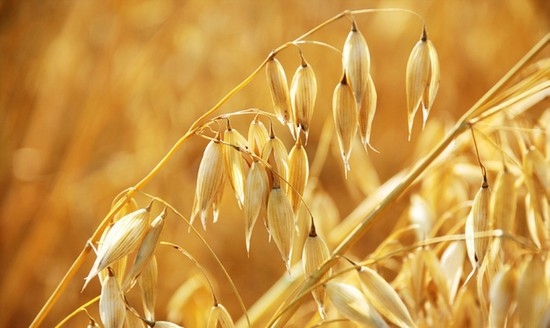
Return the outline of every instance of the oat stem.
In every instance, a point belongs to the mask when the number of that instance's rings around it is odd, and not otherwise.
[[[550,33],[548,33],[519,61],[483,96],[462,116],[446,136],[430,153],[414,166],[410,172],[380,204],[370,212],[360,224],[348,235],[344,239],[334,251],[331,256],[331,260],[341,256],[360,239],[379,216],[379,214],[402,195],[408,188],[447,147],[453,140],[469,128],[469,122],[478,115],[481,115],[488,108],[483,108],[487,101],[490,99],[507,83],[539,52],[550,42]],[[297,310],[301,303],[301,300],[307,295],[307,291],[320,280],[322,276],[334,265],[335,261],[328,260],[323,266],[319,268],[301,288],[297,295],[284,310],[273,317],[268,326],[273,327],[283,327]]]

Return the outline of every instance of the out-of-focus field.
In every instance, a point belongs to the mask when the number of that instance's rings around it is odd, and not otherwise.
[[[550,4],[546,1],[253,1],[169,0],[127,1],[7,1],[0,2],[0,327],[27,327],[109,209],[114,196],[146,175],[199,115],[211,107],[260,64],[271,49],[295,38],[345,9],[396,7],[411,9],[425,17],[429,36],[439,51],[442,84],[429,120],[451,123],[464,112],[550,29]],[[417,119],[411,143],[407,142],[405,87],[405,68],[410,51],[420,36],[422,25],[416,17],[403,13],[380,13],[357,17],[357,22],[369,45],[372,59],[372,73],[378,92],[378,107],[371,140],[380,153],[368,152],[378,179],[382,182],[411,163],[412,150],[421,133]],[[218,224],[209,224],[205,236],[227,268],[248,307],[285,271],[274,243],[268,243],[267,234],[261,223],[255,227],[250,257],[246,256],[242,215],[230,192],[226,192]],[[190,215],[198,166],[206,141],[197,137],[186,144],[144,190],[165,200],[185,215]],[[340,59],[333,50],[313,45],[303,46],[305,56],[318,73],[319,93],[307,152],[313,157],[323,124],[330,114],[332,91],[341,73]],[[205,247],[187,233],[187,227],[173,216],[169,217],[163,239],[182,245],[218,279],[217,292],[235,318],[242,315],[234,297]],[[364,197],[352,178],[344,181],[340,157],[331,153],[320,176],[324,188],[334,200],[342,218]],[[168,248],[159,252],[159,280],[158,319],[166,316],[165,306],[174,291],[196,269],[190,261]],[[79,305],[98,294],[99,284],[96,280],[81,294],[82,282],[94,259],[91,255],[42,325],[50,328]],[[264,73],[221,109],[225,112],[254,107],[272,110]],[[345,19],[329,25],[311,37],[341,48],[350,26]],[[391,226],[402,208],[394,206],[360,245],[371,249]],[[292,47],[280,54],[289,80],[300,61]],[[246,136],[249,117],[235,120],[233,125]],[[287,128],[276,126],[289,150],[291,141]],[[80,315],[70,326],[87,324],[85,315]],[[366,174],[356,165],[354,175]],[[147,203],[145,196],[138,197],[141,206]]]

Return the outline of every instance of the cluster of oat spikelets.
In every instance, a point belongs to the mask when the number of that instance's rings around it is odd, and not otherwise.
[[[506,93],[485,112],[507,102],[514,111],[496,110],[491,116],[471,118],[471,129],[484,141],[474,150],[471,136],[462,136],[426,170],[409,195],[411,204],[395,229],[373,253],[334,259],[323,237],[317,233],[313,195],[308,194],[309,164],[307,149],[308,134],[317,96],[317,84],[314,71],[300,50],[300,63],[289,86],[284,69],[273,52],[266,61],[266,73],[275,111],[274,115],[260,110],[242,111],[251,117],[247,138],[231,126],[232,114],[217,117],[204,124],[199,134],[209,139],[200,164],[190,224],[199,218],[205,230],[210,217],[216,223],[220,213],[220,202],[226,183],[230,186],[243,213],[247,251],[254,226],[261,217],[280,254],[285,267],[290,272],[294,263],[301,262],[305,278],[313,275],[329,260],[339,262],[321,275],[311,290],[316,310],[304,303],[302,320],[310,325],[327,326],[419,327],[508,326],[544,327],[550,324],[550,294],[547,250],[550,243],[550,112],[547,108],[533,121],[518,123],[516,117],[548,95],[550,66],[547,60],[532,66],[533,72]],[[99,302],[100,319],[105,327],[141,326],[180,327],[174,323],[156,320],[155,310],[157,271],[155,255],[168,210],[164,210],[155,219],[151,219],[151,205],[141,209],[130,199],[118,213],[97,244],[97,258],[84,284],[99,275],[102,287]],[[350,155],[358,133],[365,149],[370,146],[370,137],[376,106],[376,92],[370,72],[370,56],[366,42],[352,17],[352,26],[342,50],[342,78],[335,85],[332,104],[334,126],[346,176],[350,168]],[[421,38],[412,50],[406,70],[409,137],[416,112],[421,107],[425,126],[439,86],[439,65],[436,51],[424,28]],[[235,324],[226,309],[215,298],[208,315],[207,327],[231,327]],[[278,137],[272,115],[288,127],[296,142],[289,151]],[[124,296],[135,284],[140,286],[144,314],[129,305]],[[427,140],[443,137],[428,128],[423,137]],[[211,138],[203,132],[218,126]]]

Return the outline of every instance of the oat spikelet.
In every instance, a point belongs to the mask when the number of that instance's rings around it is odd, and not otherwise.
[[[347,80],[346,75],[344,75],[341,81],[336,86],[333,95],[333,117],[341,154],[344,164],[344,170],[346,178],[350,169],[349,160],[352,148],[353,140],[357,132],[358,120],[358,110],[354,99],[353,92]]]
[[[115,274],[117,278],[117,280],[122,281],[124,278],[125,271],[127,266],[128,256],[123,256],[123,257],[109,265]],[[111,227],[110,226],[106,228],[98,242],[98,248],[101,248],[108,233]],[[108,275],[108,271],[105,267],[104,269],[100,270],[98,275],[101,285]]]
[[[93,266],[85,280],[84,289],[90,280],[102,270],[124,257],[137,248],[145,235],[149,227],[150,205],[147,208],[138,210],[128,214],[114,223],[105,236],[103,243],[99,245],[97,257]]]
[[[218,303],[212,307],[209,313],[208,319],[207,328],[217,328],[219,323],[222,328],[231,328],[235,327],[232,319],[229,313],[225,307],[221,304]]]
[[[487,248],[489,244],[489,239],[485,237],[475,237],[476,233],[489,230],[490,228],[489,206],[490,198],[489,184],[487,182],[487,177],[483,175],[483,179],[481,186],[476,195],[466,222],[465,232],[466,236],[466,248],[471,265],[474,269],[480,265],[487,252]]]
[[[367,43],[363,35],[358,29],[356,22],[353,20],[351,29],[345,41],[342,54],[342,61],[345,75],[346,75],[351,86],[356,100],[357,108],[361,108],[362,100],[368,88],[367,84],[370,77],[370,55]]]
[[[148,320],[154,321],[155,315],[155,307],[157,295],[157,290],[158,270],[157,265],[156,256],[153,255],[144,267],[142,272],[138,280],[138,284],[140,288],[145,316]]]
[[[473,203],[465,224],[465,233],[467,253],[473,268],[477,268],[482,262],[487,250],[489,243],[489,239],[485,237],[475,237],[476,233],[490,230],[491,226],[488,210],[489,210],[490,194],[489,187],[486,176],[484,176],[481,187],[474,198]]]
[[[258,156],[262,157],[262,149],[269,139],[269,134],[264,124],[258,118],[258,116],[256,116],[249,126],[248,135],[248,144],[251,152]]]
[[[296,71],[291,82],[290,93],[291,103],[295,117],[295,126],[297,130],[294,135],[297,137],[299,136],[298,130],[302,130],[304,133],[306,145],[307,143],[310,122],[313,114],[317,92],[317,83],[313,68],[311,66],[303,57],[302,53],[300,53],[302,62]]]
[[[300,198],[304,195],[309,175],[309,163],[306,151],[302,144],[301,140],[298,136],[296,143],[291,150],[289,154],[288,171],[287,181],[289,184],[287,193],[295,215],[297,215],[302,199]]]
[[[246,181],[244,204],[245,228],[246,248],[248,254],[250,249],[250,241],[253,228],[261,212],[262,208],[265,208],[269,191],[269,182],[265,167],[260,161],[254,161],[251,166]]]
[[[516,271],[511,268],[506,268],[498,273],[490,286],[489,297],[490,301],[489,318],[489,327],[496,328],[505,327],[507,319],[512,303],[516,298],[516,292],[517,276]]]
[[[366,97],[364,97],[363,103],[359,105],[359,130],[361,138],[362,143],[365,148],[369,147],[376,151],[376,149],[371,145],[370,141],[372,129],[373,122],[376,110],[377,102],[377,92],[373,80],[369,74],[367,82]]]
[[[99,311],[101,320],[105,328],[121,328],[124,324],[126,312],[126,308],[121,289],[119,284],[112,270],[109,268],[108,275],[103,283],[99,303]]]
[[[209,209],[213,209],[214,222],[217,220],[218,212],[218,203],[221,199],[225,182],[224,159],[224,145],[220,143],[221,134],[218,134],[215,139],[210,141],[206,147],[201,160],[197,177],[197,183],[192,213],[190,220],[191,225],[197,216],[200,216],[201,222],[204,229],[206,229],[206,221]]]
[[[330,258],[330,252],[325,242],[316,232],[314,223],[312,222],[310,232],[303,246],[302,259],[303,268],[305,277],[309,277],[314,272],[325,262]],[[312,290],[312,295],[317,305],[321,318],[325,318],[326,317],[324,309],[325,299],[325,292],[324,287],[320,286]],[[320,280],[324,280],[330,277],[331,271],[329,268],[329,271],[322,276]]]
[[[248,141],[235,129],[231,128],[229,121],[227,119],[227,128],[224,134],[224,140],[228,145],[223,148],[226,172],[238,202],[241,209],[244,201],[244,182],[248,167],[247,163],[240,149],[247,150],[248,148]]]
[[[408,116],[408,121],[409,139],[410,141],[414,118],[419,107],[423,106],[423,122],[424,126],[427,119],[436,94],[439,86],[439,78],[440,74],[439,63],[437,53],[433,44],[428,38],[424,27],[421,38],[414,47],[409,57],[406,72],[406,85]]]
[[[291,205],[284,191],[280,188],[273,188],[270,193],[268,201],[267,212],[267,223],[270,235],[273,239],[278,248],[287,269],[290,274],[290,266],[292,247],[294,241],[295,227],[295,220]]]
[[[161,234],[165,224],[166,208],[165,208],[162,213],[155,218],[150,225],[150,228],[147,232],[138,250],[135,260],[126,277],[126,279],[122,285],[124,291],[134,285],[136,279],[141,273],[144,268],[151,259],[157,246],[159,243]]]
[[[377,311],[394,324],[400,327],[414,327],[416,326],[407,308],[397,293],[391,285],[375,271],[367,267],[360,267],[359,274],[363,289],[367,298]]]
[[[368,302],[362,292],[354,286],[345,283],[330,281],[324,285],[328,297],[339,313],[350,320],[363,324],[369,327],[388,327],[388,326],[378,312],[376,312]]]
[[[138,205],[134,198],[130,198],[114,216],[113,219],[113,223],[117,221],[126,215],[139,209]],[[125,256],[117,261],[109,265],[114,271],[118,281],[123,281],[126,270],[128,256]],[[108,233],[111,227],[110,226],[105,229],[98,243],[99,247],[104,243],[104,240]],[[106,278],[108,274],[108,270],[104,269],[99,272],[98,276],[101,282]],[[116,202],[116,198],[113,202],[112,206],[115,206]]]
[[[292,128],[294,125],[294,118],[290,101],[290,94],[286,75],[283,67],[279,61],[273,56],[266,62],[266,69],[267,79],[273,103],[276,116],[282,124],[288,124]]]
[[[281,177],[283,178],[287,177],[288,173],[288,153],[284,144],[279,138],[275,136],[272,126],[271,128],[270,138],[266,143],[262,152],[262,159],[268,162],[271,167],[269,174],[271,183],[273,188],[281,187]]]

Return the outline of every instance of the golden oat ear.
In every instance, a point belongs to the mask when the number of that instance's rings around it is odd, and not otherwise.
[[[138,250],[134,261],[122,285],[122,290],[126,291],[134,285],[135,281],[140,275],[150,260],[154,257],[154,253],[160,241],[160,237],[165,225],[165,219],[167,212],[166,207],[151,223],[149,229],[144,237]]]
[[[309,163],[306,151],[302,144],[300,136],[298,136],[295,144],[289,153],[288,170],[288,175],[286,179],[288,183],[287,192],[294,214],[297,215],[302,201],[302,198],[306,189],[309,173]]]
[[[304,274],[306,278],[310,277],[318,268],[330,258],[330,252],[324,240],[316,233],[316,229],[312,217],[310,231],[304,243],[302,254],[302,262]],[[313,297],[317,305],[318,311],[322,319],[326,319],[325,306],[325,289],[321,286],[314,288],[311,292]],[[330,270],[322,276],[321,280],[325,280],[329,278],[331,274],[331,270]]]
[[[367,298],[377,311],[394,324],[400,327],[416,327],[416,326],[407,308],[393,287],[381,276],[374,270],[365,266],[358,268],[359,277],[361,281],[361,285]]]
[[[369,75],[368,78],[366,91],[361,103],[358,107],[359,111],[359,130],[363,146],[367,152],[369,147],[376,152],[378,152],[372,145],[370,141],[371,137],[372,129],[374,118],[376,112],[377,100],[377,92],[373,81],[371,75]]]
[[[272,125],[270,128],[270,137],[264,146],[262,153],[262,159],[269,164],[270,168],[268,175],[270,179],[270,187],[280,187],[282,184],[281,180],[285,178],[288,174],[288,153],[284,144],[275,134]]]
[[[256,115],[253,120],[250,124],[248,132],[248,143],[250,151],[257,156],[262,157],[262,150],[265,145],[269,139],[269,134],[266,127],[259,118],[259,115]]]
[[[428,38],[425,27],[424,27],[421,38],[415,45],[412,50],[408,60],[406,72],[406,90],[407,98],[409,141],[411,136],[414,119],[420,106],[423,108],[423,125],[425,125],[436,94],[439,87],[440,73],[438,56],[435,48],[432,42]]]
[[[158,285],[157,287],[158,275],[158,267],[156,257],[154,254],[144,266],[137,280],[141,295],[144,313],[146,319],[153,321],[155,320],[155,304],[156,304]]]
[[[295,126],[295,115],[294,115],[290,100],[290,93],[286,75],[282,64],[276,59],[275,55],[271,55],[266,64],[266,72],[268,84],[274,108],[274,111],[278,120],[283,124],[291,127]],[[290,130],[294,133],[293,129]]]
[[[206,231],[206,221],[209,211],[213,210],[214,222],[218,214],[218,205],[222,196],[226,178],[224,159],[224,147],[228,147],[221,143],[222,134],[218,132],[215,138],[209,142],[204,151],[197,176],[197,183],[192,213],[190,219],[190,223],[193,224],[194,219],[199,216],[203,227]]]
[[[288,273],[290,274],[290,269],[292,253],[292,246],[294,242],[295,228],[295,219],[291,204],[285,193],[281,187],[273,187],[270,192],[267,207],[267,223],[270,236],[274,241],[280,253]]]
[[[270,190],[268,177],[265,166],[260,160],[254,160],[250,168],[246,179],[244,203],[245,233],[247,255],[250,251],[250,240],[254,226],[260,214],[266,207],[269,191]]]
[[[99,312],[102,323],[106,327],[122,327],[125,321],[126,307],[121,288],[111,268],[108,268],[108,274],[102,285],[100,298],[99,301]]]
[[[370,75],[370,67],[371,63],[369,49],[366,41],[363,35],[359,30],[356,21],[352,18],[352,24],[351,29],[345,41],[342,53],[342,62],[344,73],[347,77],[348,81],[352,88],[358,110],[361,108],[362,100],[365,95],[368,91],[368,83]]]
[[[301,130],[304,134],[305,140],[303,145],[307,144],[311,119],[314,111],[317,92],[317,80],[313,68],[305,59],[302,52],[300,50],[301,64],[297,69],[292,80],[290,90],[290,95],[291,103],[295,117],[294,121],[296,130],[294,134],[295,136],[299,135],[298,131]]]
[[[237,130],[231,127],[229,119],[227,119],[227,129],[225,130],[223,139],[225,143],[223,148],[224,162],[226,175],[235,194],[239,207],[242,208],[244,201],[244,192],[245,176],[247,175],[248,165],[243,155],[243,150],[248,150],[248,141]]]
[[[489,204],[490,200],[490,191],[486,176],[484,174],[481,186],[474,198],[471,209],[468,215],[465,225],[465,232],[467,251],[469,258],[473,268],[477,268],[483,261],[488,249],[489,239],[485,237],[476,236],[477,233],[490,230]]]
[[[94,277],[101,271],[127,255],[133,251],[138,247],[149,228],[149,220],[151,204],[147,208],[138,210],[128,214],[117,221],[113,225],[107,232],[103,240],[98,249],[97,257],[86,279],[82,290],[84,290],[90,280]]]
[[[358,122],[358,111],[353,92],[348,82],[346,75],[344,74],[340,82],[336,86],[334,90],[332,105],[334,122],[340,150],[344,165],[344,171],[346,179],[350,169],[349,160],[352,149],[353,141],[357,132]]]

